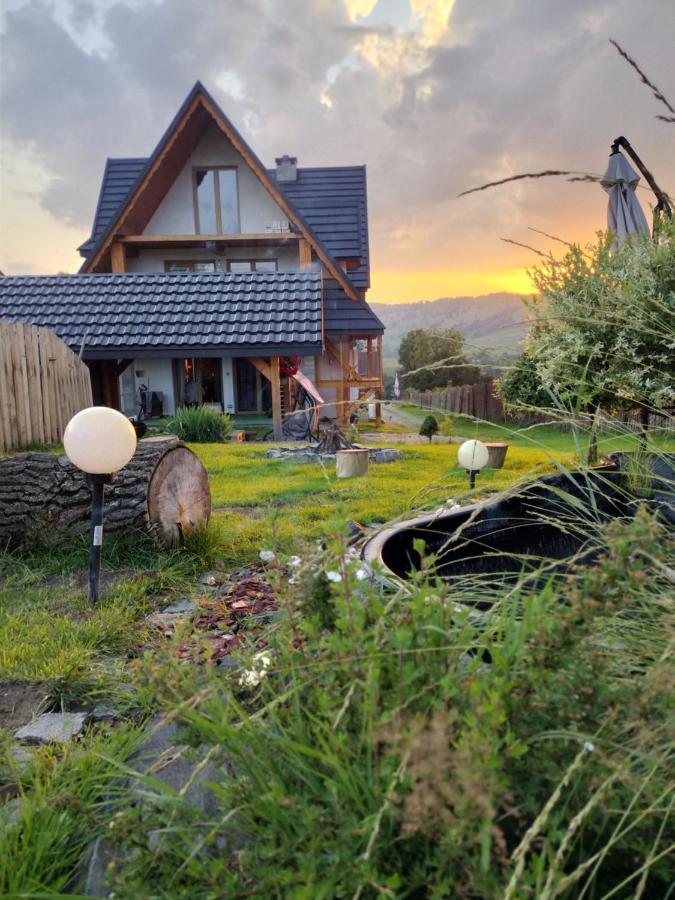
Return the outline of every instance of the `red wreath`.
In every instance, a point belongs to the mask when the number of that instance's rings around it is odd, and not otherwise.
[[[295,375],[299,369],[301,361],[301,357],[297,356],[287,356],[285,357],[281,357],[280,362],[280,375],[283,377],[287,377]]]

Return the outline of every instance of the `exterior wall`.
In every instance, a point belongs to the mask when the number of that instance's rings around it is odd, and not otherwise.
[[[199,248],[141,249],[137,257],[127,257],[127,271],[133,273],[163,272],[165,261],[175,260],[216,261],[216,271],[227,272],[227,260],[248,259],[276,259],[279,271],[295,271],[299,269],[298,246],[297,241],[291,241],[288,245],[236,247],[225,247],[223,252],[216,253]]]
[[[163,396],[163,413],[169,416],[175,412],[175,406],[172,359],[168,358],[136,358],[120,377],[120,392],[124,413],[129,416],[135,415],[138,410],[139,400],[138,390],[141,384],[145,384],[150,390],[162,392]],[[131,378],[133,378],[133,406],[129,409],[129,400],[131,396]]]
[[[192,170],[194,166],[237,166],[240,227],[242,233],[264,233],[267,225],[285,218],[281,210],[238,152],[216,125],[212,123],[205,133],[148,224],[144,234],[195,234]]]

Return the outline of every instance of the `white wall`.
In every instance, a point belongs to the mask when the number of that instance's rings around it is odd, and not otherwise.
[[[179,174],[145,229],[145,234],[195,234],[192,170],[194,166],[237,166],[241,233],[262,233],[270,223],[285,219],[283,213],[266,189],[215,123],[209,127]]]
[[[164,262],[171,260],[203,260],[216,261],[216,271],[227,271],[227,259],[277,259],[278,271],[295,271],[299,269],[298,241],[293,241],[286,245],[267,247],[258,246],[226,247],[223,253],[219,254],[199,248],[144,249],[139,251],[138,257],[127,257],[127,271],[134,273],[164,272]]]
[[[134,406],[130,411],[125,404],[124,412],[128,415],[135,415],[138,410],[139,400],[138,389],[141,384],[145,384],[151,390],[162,392],[163,396],[163,413],[171,416],[175,411],[175,405],[172,360],[168,358],[139,358],[133,360],[132,364],[120,378],[120,389],[123,396],[129,396],[129,390],[124,391],[124,379],[129,383],[131,379],[129,372],[134,380]],[[139,375],[138,371],[144,373]]]

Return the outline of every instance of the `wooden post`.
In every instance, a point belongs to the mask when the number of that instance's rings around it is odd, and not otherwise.
[[[302,237],[299,241],[299,264],[301,269],[308,269],[311,267],[312,259],[312,255],[311,246],[307,240]]]
[[[383,390],[383,374],[382,351],[382,337],[380,334],[377,338],[377,372],[379,379],[379,386],[377,396],[377,401],[375,406],[376,424],[379,428],[382,422],[381,411],[381,402]]]
[[[344,360],[344,347],[342,339],[340,339],[339,348],[340,382],[337,400],[338,398],[337,417],[338,423],[342,426],[346,425],[347,419],[346,394]]]
[[[126,260],[125,245],[115,241],[111,246],[111,269],[113,273],[124,273],[126,270]]]
[[[273,426],[274,440],[283,440],[282,419],[281,390],[280,371],[280,356],[273,356],[270,360],[270,376],[272,399]]]

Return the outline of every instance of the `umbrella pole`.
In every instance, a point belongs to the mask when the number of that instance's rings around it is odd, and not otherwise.
[[[612,144],[611,149],[612,155],[618,152],[620,147],[624,149],[636,165],[655,195],[658,201],[654,211],[654,226],[656,226],[660,215],[664,213],[667,218],[672,218],[672,210],[667,196],[659,187],[651,173],[646,167],[627,139],[622,136],[618,136]],[[653,233],[656,234],[656,227],[654,227]]]

